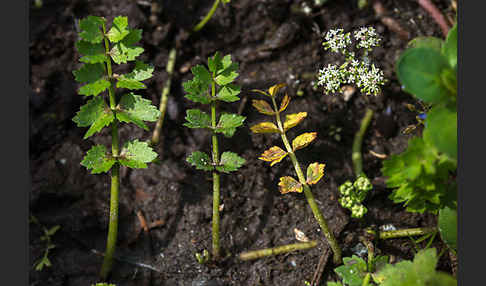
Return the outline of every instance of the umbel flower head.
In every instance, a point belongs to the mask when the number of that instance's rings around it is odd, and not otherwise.
[[[362,27],[353,33],[357,49],[364,49],[362,58],[357,58],[354,52],[347,47],[351,44],[351,32],[345,33],[343,29],[336,29],[328,31],[324,37],[323,47],[327,50],[345,55],[345,63],[339,66],[331,64],[319,70],[317,85],[323,86],[325,94],[334,94],[338,92],[342,84],[354,84],[359,88],[361,92],[367,95],[378,95],[381,91],[380,86],[384,85],[386,81],[383,72],[369,61],[368,54],[374,47],[378,46],[380,39],[373,27]]]

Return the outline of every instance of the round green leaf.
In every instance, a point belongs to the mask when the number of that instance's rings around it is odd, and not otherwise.
[[[402,84],[405,91],[410,93],[422,100],[429,103],[438,103],[449,93],[446,87],[442,84],[441,77],[441,72],[450,67],[445,57],[435,50],[428,48],[413,48],[404,52],[397,63],[397,74],[399,79]]]
[[[427,115],[426,123],[426,127],[424,131],[424,140],[430,143],[437,148],[437,150],[445,154],[452,159],[457,160],[457,111],[446,107],[438,106],[431,109]]]
[[[428,48],[433,49],[439,52],[441,51],[442,46],[443,42],[441,39],[434,37],[416,37],[409,42],[407,46],[409,48]]]
[[[456,23],[453,28],[451,28],[448,34],[445,42],[442,48],[442,52],[446,57],[449,63],[452,68],[456,68],[457,62],[457,46],[458,42],[457,33],[457,23]]]
[[[439,211],[438,225],[440,234],[443,241],[452,249],[456,252],[457,238],[457,210],[449,208],[450,207],[445,207]]]

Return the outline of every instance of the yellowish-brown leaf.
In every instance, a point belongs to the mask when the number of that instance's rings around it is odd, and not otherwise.
[[[253,107],[257,109],[260,113],[267,115],[274,115],[275,113],[275,112],[267,101],[263,100],[253,100],[252,103]]]
[[[307,178],[306,180],[307,184],[312,185],[317,183],[324,175],[324,170],[325,164],[321,164],[317,162],[310,164],[307,169]]]
[[[278,91],[280,89],[285,86],[287,85],[284,83],[280,83],[275,85],[274,85],[269,88],[268,91],[271,96],[274,97]]]
[[[277,146],[274,146],[269,149],[265,151],[262,154],[258,159],[263,160],[269,162],[271,162],[270,166],[272,166],[277,163],[281,161],[287,154],[287,152]]]
[[[255,125],[250,128],[253,133],[280,133],[280,131],[277,126],[273,123],[269,122],[262,122],[260,123]]]
[[[298,136],[292,141],[292,145],[293,151],[295,151],[299,149],[301,149],[309,145],[317,136],[317,132],[306,132],[308,133],[304,133]]]
[[[307,116],[307,112],[301,112],[297,113],[291,114],[286,115],[286,119],[284,123],[284,131],[285,131],[297,125]]]
[[[279,191],[283,194],[285,194],[291,192],[296,192],[301,193],[303,190],[302,184],[293,178],[289,176],[285,176],[280,178],[280,180],[278,184],[279,188]]]
[[[286,94],[283,99],[281,103],[280,110],[279,108],[279,112],[283,112],[287,107],[290,101],[290,97]]]
[[[264,91],[256,89],[253,89],[250,91],[255,92],[256,92],[266,96],[271,96],[269,94]]]

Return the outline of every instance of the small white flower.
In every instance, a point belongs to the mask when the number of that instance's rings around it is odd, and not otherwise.
[[[324,86],[326,93],[334,93],[339,90],[341,83],[342,83],[341,78],[341,73],[337,66],[335,65],[328,64],[328,66],[323,68],[319,72],[318,81],[318,85]]]
[[[326,50],[329,49],[333,52],[344,52],[346,47],[350,44],[351,44],[351,38],[350,33],[345,33],[344,35],[344,30],[342,29],[336,29],[334,30],[329,30],[325,36],[325,42],[322,44],[324,45]]]
[[[358,42],[357,47],[366,49],[370,50],[374,47],[379,45],[380,39],[377,34],[374,28],[372,27],[363,27],[356,31],[354,33],[354,37]]]

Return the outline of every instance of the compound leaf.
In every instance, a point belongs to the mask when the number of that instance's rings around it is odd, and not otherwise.
[[[142,142],[138,140],[133,140],[135,141],[130,141],[124,144],[123,148],[120,154],[119,162],[123,165],[132,168],[145,168],[147,167],[146,163],[152,162],[157,156],[157,155],[148,144],[147,142]]]
[[[111,168],[116,161],[116,159],[111,156],[107,153],[106,147],[103,145],[95,145],[89,150],[84,158],[80,164],[88,169],[91,169],[91,174],[95,174],[99,173],[106,172],[111,169]]]
[[[148,131],[148,128],[143,121],[149,121],[153,122],[157,120],[160,115],[160,111],[156,107],[151,104],[150,100],[142,98],[142,96],[131,93],[122,96],[119,105],[120,109],[117,113],[117,119],[123,122],[129,123],[133,123],[142,128]]]
[[[321,164],[317,162],[310,164],[307,169],[307,178],[306,180],[307,184],[311,185],[315,184],[324,176],[324,172],[325,164]]]
[[[207,171],[211,171],[215,168],[214,167],[210,158],[208,154],[198,151],[194,151],[191,155],[187,157],[186,161],[192,165],[196,167],[196,169],[201,170]]]
[[[269,162],[271,162],[270,166],[272,166],[277,163],[281,161],[288,153],[279,147],[278,146],[274,146],[262,153],[258,159]]]
[[[216,97],[220,100],[227,102],[234,102],[239,100],[240,99],[237,95],[241,92],[241,87],[236,85],[230,84],[224,85],[226,86],[221,87]]]
[[[412,48],[403,53],[397,63],[397,74],[399,79],[402,84],[405,91],[410,93],[422,100],[429,103],[437,103],[442,101],[449,93],[446,86],[442,85],[441,74],[445,69],[450,69],[447,59],[440,53],[434,49],[426,48]]]
[[[310,144],[317,136],[317,132],[306,132],[308,133],[304,133],[298,136],[292,141],[292,145],[293,151],[304,148]]]
[[[367,271],[367,263],[361,258],[353,254],[352,257],[343,257],[343,265],[339,266],[333,270],[341,277],[342,281],[345,285],[354,286],[361,286],[363,280],[366,275]]]
[[[116,16],[113,21],[113,25],[107,34],[107,36],[111,43],[116,43],[120,41],[129,34],[129,30],[127,29],[128,25],[128,18],[125,16]]]
[[[229,137],[233,136],[233,135],[236,130],[236,128],[242,125],[246,117],[235,114],[230,114],[224,113],[226,114],[222,114],[216,127],[215,132],[219,133],[223,133],[224,136]]]
[[[142,89],[147,88],[144,84],[139,81],[142,81],[151,78],[154,70],[154,67],[144,63],[140,61],[136,61],[135,69],[130,73],[123,75],[121,75],[118,79],[116,87],[119,88],[125,88],[133,90]]]
[[[253,133],[280,133],[280,131],[277,126],[273,123],[269,122],[262,122],[260,123],[255,125],[250,128]]]
[[[183,124],[185,126],[191,128],[209,128],[211,125],[211,120],[210,116],[206,113],[201,111],[198,109],[190,109],[186,111],[186,116],[185,118],[187,122]]]
[[[302,184],[300,183],[292,177],[288,176],[285,176],[280,178],[280,180],[278,184],[281,194],[285,194],[291,192],[296,192],[301,193],[303,190]]]
[[[93,43],[100,43],[103,39],[103,35],[101,29],[104,22],[103,18],[95,16],[89,16],[79,21],[79,26],[81,30],[79,34],[80,37],[86,41]]]
[[[281,88],[286,86],[286,84],[284,83],[280,83],[272,86],[268,89],[268,92],[273,98],[276,94]]]
[[[279,112],[283,112],[287,107],[290,101],[290,97],[286,94],[283,99],[281,103],[280,110],[279,108]]]
[[[284,131],[285,131],[297,125],[307,116],[307,112],[298,112],[300,113],[290,114],[286,115],[286,119],[284,123]]]
[[[439,106],[435,106],[428,112],[426,120],[426,127],[423,134],[424,140],[430,143],[438,149],[439,151],[444,153],[452,159],[457,161],[457,111],[450,108]]]
[[[267,101],[263,100],[252,100],[252,104],[255,109],[256,109],[261,113],[267,115],[274,115],[275,113],[275,112]]]
[[[439,211],[438,222],[438,228],[442,239],[455,253],[457,250],[457,210],[447,207],[445,207]]]
[[[457,28],[457,23],[450,29],[445,42],[443,46],[442,47],[442,51],[443,55],[445,55],[450,65],[453,69],[455,69],[457,65],[457,47],[458,43]]]
[[[227,173],[238,170],[245,162],[245,159],[232,152],[223,152],[221,156],[220,162],[220,166],[216,166],[216,170],[217,170],[221,172]]]
[[[94,43],[94,44],[90,42],[82,40],[80,40],[75,43],[76,48],[80,54],[85,55],[80,58],[81,62],[93,64],[98,63],[104,63],[107,59],[107,57],[105,53],[105,48],[103,44],[104,43]]]

